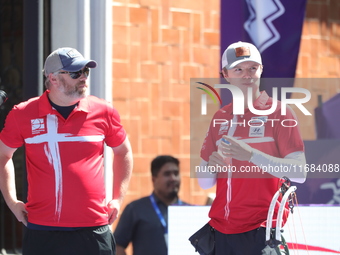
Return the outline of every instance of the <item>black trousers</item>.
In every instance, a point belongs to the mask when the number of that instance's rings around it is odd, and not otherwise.
[[[115,240],[109,226],[102,226],[100,227],[84,228],[74,231],[49,231],[26,229],[23,242],[23,255],[96,255],[115,255]]]
[[[224,234],[220,232],[215,229],[215,255],[262,255],[262,250],[266,247],[265,240],[265,228],[260,228],[243,233],[237,234]]]

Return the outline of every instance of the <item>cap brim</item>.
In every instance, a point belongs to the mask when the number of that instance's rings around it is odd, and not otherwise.
[[[252,59],[248,58],[243,58],[245,59],[241,59],[234,62],[230,65],[225,66],[225,68],[229,69],[228,70],[233,68],[237,65],[243,62],[244,62],[248,61],[257,63],[261,65],[263,64],[258,61],[256,61]]]
[[[75,60],[72,64],[68,66],[63,68],[63,70],[71,72],[75,72],[80,70],[84,68],[86,66],[90,68],[95,68],[97,65],[96,61],[92,60],[80,59],[82,60]]]

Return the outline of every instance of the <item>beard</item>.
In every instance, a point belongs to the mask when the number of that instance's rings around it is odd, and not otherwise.
[[[178,183],[176,183],[172,190],[167,194],[167,198],[172,199],[174,199],[178,197],[179,187],[180,184]]]
[[[79,81],[74,85],[67,83],[63,77],[60,77],[62,88],[61,90],[66,96],[74,98],[81,98],[85,97],[87,88],[86,82],[84,81]]]
[[[178,190],[174,190],[172,191],[168,194],[168,198],[170,199],[174,199],[178,197]]]

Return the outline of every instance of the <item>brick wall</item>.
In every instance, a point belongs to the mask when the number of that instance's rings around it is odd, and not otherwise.
[[[297,72],[296,71],[297,77],[310,78],[338,78],[340,75],[340,1],[336,0],[309,0],[307,5],[306,16],[304,23]]]
[[[322,96],[322,102],[326,101],[340,91],[340,84],[335,78],[340,78],[340,1],[336,0],[308,0],[305,21],[304,23],[297,69],[296,73],[296,77],[301,78],[300,84],[304,87],[311,91],[312,97],[310,101],[306,106],[309,111],[314,115],[314,110],[318,103],[318,96]],[[310,117],[306,117],[297,110],[296,112],[300,121],[302,134],[305,140],[314,140],[316,137],[315,131],[314,116]]]
[[[122,122],[128,132],[134,154],[134,168],[129,190],[125,200],[123,206],[135,199],[148,195],[152,192],[152,187],[150,171],[150,161],[159,154],[170,154],[180,159],[182,183],[180,192],[180,196],[184,201],[194,204],[204,204],[210,191],[204,191],[199,188],[196,180],[189,177],[190,137],[190,100],[189,91],[190,77],[210,77],[218,74],[219,70],[218,66],[220,50],[219,43],[219,0],[208,1],[200,0],[196,1],[180,0],[123,0],[113,2],[113,103],[120,113]],[[131,245],[127,251],[131,255]]]
[[[189,177],[190,138],[189,107],[190,101],[189,90],[190,78],[197,77],[218,77],[220,48],[219,43],[219,0],[210,1],[166,0],[123,0],[113,2],[113,103],[120,113],[122,122],[126,129],[134,151],[134,167],[132,180],[123,207],[130,201],[151,194],[152,188],[150,169],[150,161],[159,154],[171,154],[180,159],[182,183],[180,195],[183,200],[195,204],[204,204],[207,198],[206,194],[211,191],[204,191],[199,188],[195,179]]]

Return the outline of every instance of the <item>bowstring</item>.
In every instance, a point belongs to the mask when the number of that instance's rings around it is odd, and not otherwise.
[[[297,210],[298,217],[299,223],[300,221],[300,226],[303,237],[303,240],[305,244],[307,253],[309,255],[309,251],[307,243],[307,241],[305,233],[302,222],[302,218],[300,212],[300,210]],[[297,205],[297,209],[299,207],[298,204],[299,206],[298,200],[296,194],[295,197],[295,204]],[[296,232],[295,230],[295,234],[296,236]],[[295,224],[294,225],[295,227]]]
[[[302,218],[300,213],[298,200],[297,197],[296,192],[292,192],[289,197],[288,201],[287,201],[289,209],[290,209],[290,213],[293,214],[294,208],[297,210],[295,210],[298,215],[298,220],[300,224],[301,231],[303,236],[303,240],[305,244],[307,253],[309,255],[309,251],[306,239],[306,237],[302,222]],[[289,234],[294,240],[294,241],[296,244],[296,248],[295,246],[294,248],[295,244],[291,243],[292,244],[292,248],[294,252],[294,255],[297,254],[299,254],[298,244],[298,240],[296,230],[295,217],[292,217],[293,230],[294,234],[295,235],[292,235],[290,227],[288,227]],[[286,186],[286,188],[289,187],[290,185],[290,183],[287,185],[285,182],[281,184]]]

